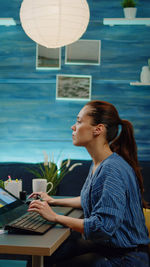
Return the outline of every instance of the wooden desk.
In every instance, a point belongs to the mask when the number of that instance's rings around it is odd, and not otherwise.
[[[43,235],[25,235],[3,234],[0,235],[0,253],[11,254],[33,255],[32,256],[32,267],[44,267],[44,257],[42,256],[50,256],[67,238],[70,234],[70,229],[68,228],[63,227],[59,225],[55,225],[57,226],[53,228]],[[83,214],[83,210],[74,209],[68,216],[76,218],[81,218]]]

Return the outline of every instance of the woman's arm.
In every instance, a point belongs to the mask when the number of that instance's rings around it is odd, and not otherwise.
[[[62,224],[78,232],[83,233],[84,233],[84,221],[83,219],[79,219],[70,217],[57,214],[55,216],[55,222],[61,224]]]
[[[31,198],[35,198],[36,200],[37,196],[41,198],[42,200],[47,201],[50,205],[57,206],[66,206],[76,208],[82,208],[81,205],[81,200],[79,195],[79,197],[65,198],[54,198],[50,196],[46,193],[40,192],[34,192],[28,197]]]
[[[48,201],[33,200],[29,206],[28,212],[35,212],[39,213],[42,217],[49,221],[61,224],[66,226],[78,232],[83,233],[84,233],[84,221],[83,219],[79,219],[66,216],[57,214],[54,212],[47,202]]]
[[[82,208],[81,205],[81,200],[80,195],[79,197],[69,198],[61,198],[55,199],[54,197],[51,201],[51,198],[48,202],[49,204],[57,206],[66,206],[76,208]]]

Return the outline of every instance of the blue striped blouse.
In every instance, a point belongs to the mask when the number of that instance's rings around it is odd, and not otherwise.
[[[108,245],[111,247],[134,247],[140,244],[146,244],[150,243],[150,239],[148,237],[148,231],[145,225],[145,220],[142,207],[140,190],[135,173],[131,166],[121,157],[118,154],[114,153],[103,161],[98,167],[92,176],[92,165],[90,169],[89,174],[81,191],[81,203],[84,213],[84,233],[85,239],[90,239],[103,244]]]

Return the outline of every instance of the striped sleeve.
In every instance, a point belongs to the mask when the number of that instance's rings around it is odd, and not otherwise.
[[[101,169],[100,174],[97,174],[96,180],[95,184],[93,184],[91,193],[92,205],[92,209],[90,217],[84,219],[84,233],[86,239],[109,239],[116,231],[123,222],[124,215],[126,202],[126,189],[119,168],[114,168],[114,166],[106,165]]]

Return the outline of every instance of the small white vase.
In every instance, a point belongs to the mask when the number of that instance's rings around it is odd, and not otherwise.
[[[140,79],[142,83],[150,83],[150,70],[148,66],[143,66],[142,69],[140,76]]]
[[[125,18],[132,19],[136,17],[137,8],[135,7],[127,7],[123,9]]]

